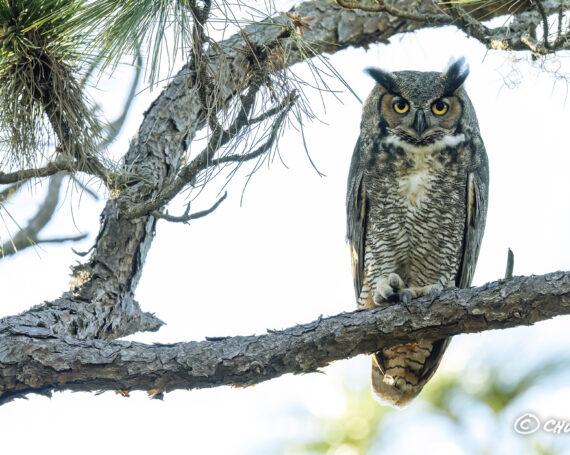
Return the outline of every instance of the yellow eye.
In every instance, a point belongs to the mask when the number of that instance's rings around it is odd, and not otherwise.
[[[409,109],[409,105],[406,101],[402,100],[398,100],[393,103],[393,108],[396,113],[401,114],[405,114]]]
[[[444,102],[440,100],[434,103],[431,108],[433,113],[440,116],[445,114],[448,110],[449,106]]]

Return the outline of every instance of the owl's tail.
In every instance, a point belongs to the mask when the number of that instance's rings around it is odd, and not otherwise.
[[[382,349],[372,355],[372,389],[374,398],[382,404],[386,404],[397,407],[406,406],[411,400],[417,396],[434,373],[438,366],[451,338],[446,338],[439,340],[422,340],[418,342],[402,344]]]

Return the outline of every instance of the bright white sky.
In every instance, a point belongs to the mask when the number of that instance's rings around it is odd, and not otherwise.
[[[327,177],[319,177],[308,163],[298,131],[288,131],[278,144],[287,169],[278,160],[252,177],[240,207],[244,172],[230,184],[228,198],[213,215],[186,226],[160,222],[136,296],[144,309],[155,313],[168,324],[156,334],[140,334],[131,338],[146,342],[171,342],[202,339],[206,336],[264,333],[267,328],[278,329],[356,308],[345,240],[345,188],[350,158],[359,130],[361,105],[352,95],[343,92],[340,103],[329,96],[323,113],[318,96],[310,97],[323,122],[304,125],[312,159]],[[390,45],[371,46],[369,50],[347,50],[330,60],[363,100],[374,84],[362,71],[368,65],[389,69],[443,70],[450,56],[466,56],[472,71],[465,85],[474,104],[489,157],[491,178],[487,227],[474,284],[479,285],[503,277],[508,246],[515,252],[515,274],[536,274],[570,269],[570,154],[568,139],[567,85],[535,69],[512,54],[488,53],[481,45],[451,28],[424,31],[392,39]],[[168,393],[164,402],[151,400],[141,391],[127,399],[108,393],[102,395],[57,393],[52,400],[35,396],[0,407],[0,432],[3,452],[76,454],[120,453],[221,454],[276,453],[280,440],[311,435],[311,426],[298,415],[306,407],[318,416],[333,416],[346,406],[343,383],[362,385],[369,378],[369,358],[362,356],[327,367],[324,374],[282,377],[247,389],[222,388]],[[455,338],[439,370],[458,369],[483,359],[505,364],[505,375],[513,374],[560,351],[570,343],[566,317],[532,327]],[[0,261],[1,315],[10,315],[57,296],[68,287],[69,266],[79,259],[68,245],[29,249],[15,257]],[[71,202],[78,231],[92,233],[87,241],[73,247],[86,251],[93,243],[103,202],[95,203],[73,191],[62,204],[57,220],[48,227],[44,236],[76,233],[69,208]],[[443,433],[429,425],[413,426],[390,447],[401,453],[430,453],[432,447],[447,455],[464,453],[452,440],[444,447],[436,446]],[[520,414],[531,408],[544,417],[553,414],[570,420],[570,391],[564,383],[554,390],[536,390],[530,402],[521,403]],[[136,132],[144,110],[158,93],[141,92],[125,132],[111,153],[123,154],[128,140]],[[6,208],[22,223],[34,212],[34,201],[23,196]],[[96,95],[109,113],[120,89],[118,83]],[[194,210],[210,207],[217,193],[209,192],[196,202]],[[559,60],[561,74],[570,74],[568,55]],[[414,415],[414,405],[398,414],[397,422]],[[512,77],[521,83],[515,89],[504,86]],[[509,421],[497,433],[512,433]]]

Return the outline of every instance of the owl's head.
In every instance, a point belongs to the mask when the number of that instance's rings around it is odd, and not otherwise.
[[[376,68],[367,68],[366,72],[375,79],[378,85],[373,94],[378,96],[377,107],[381,122],[388,131],[407,141],[418,145],[431,143],[445,136],[456,134],[460,125],[466,102],[471,106],[462,86],[469,73],[469,69],[465,62],[463,57],[450,64],[443,73],[433,72],[405,71],[389,72]]]

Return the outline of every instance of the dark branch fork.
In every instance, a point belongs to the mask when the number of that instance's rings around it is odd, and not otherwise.
[[[87,340],[58,336],[49,325],[39,324],[31,312],[30,317],[17,316],[0,319],[0,403],[32,393],[50,394],[54,390],[90,391],[111,390],[157,390],[167,391],[228,385],[242,386],[255,384],[288,373],[306,373],[315,371],[333,361],[376,351],[382,347],[424,338],[441,338],[459,334],[527,325],[559,315],[570,314],[570,272],[556,272],[547,275],[515,278],[493,282],[478,288],[445,290],[433,304],[429,298],[418,299],[407,305],[397,304],[390,307],[344,313],[280,331],[271,331],[264,335],[213,338],[209,341],[154,345],[121,341]]]

